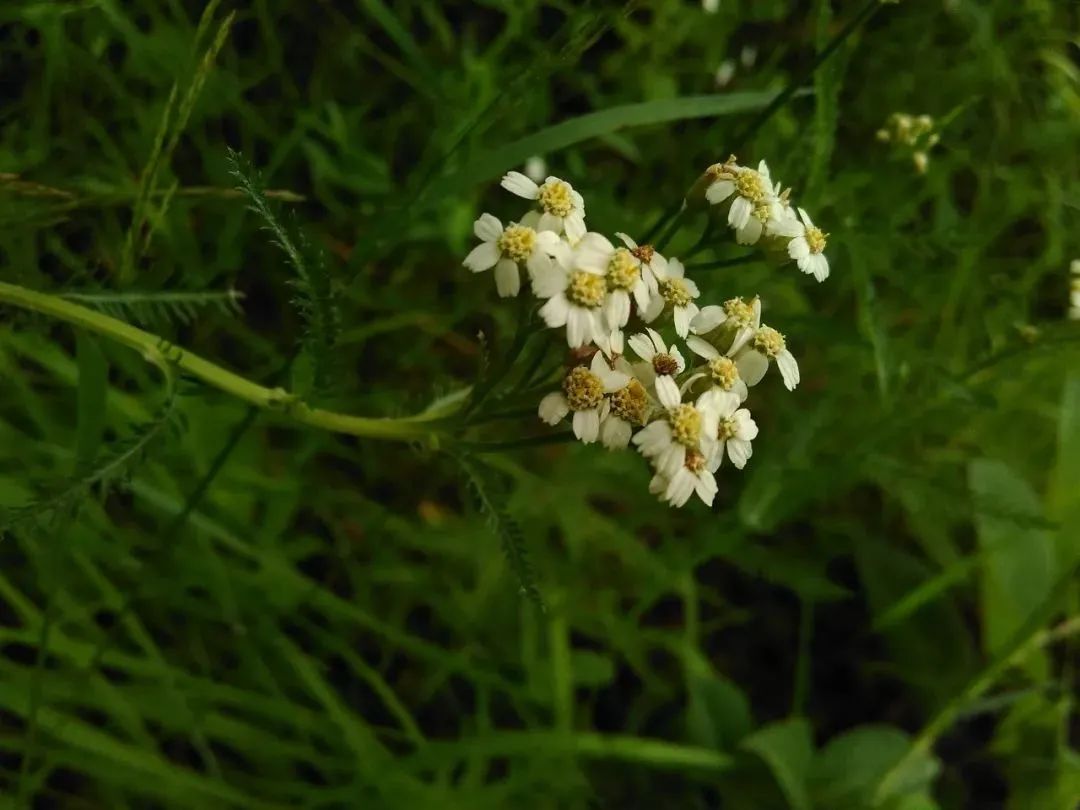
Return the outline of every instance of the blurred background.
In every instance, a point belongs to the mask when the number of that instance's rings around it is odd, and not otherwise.
[[[1070,260],[1080,258],[1080,7],[1052,0],[930,0],[868,5],[860,0],[582,2],[284,1],[26,0],[0,6],[0,281],[56,294],[127,321],[269,386],[311,387],[291,268],[235,188],[226,153],[232,146],[258,169],[281,218],[321,256],[341,313],[333,385],[311,397],[351,414],[404,416],[478,379],[485,354],[502,352],[515,325],[514,309],[460,265],[482,210],[508,220],[521,210],[497,179],[535,156],[585,194],[590,229],[642,235],[741,134],[740,160],[765,160],[830,235],[828,283],[758,261],[699,274],[705,300],[759,293],[801,364],[803,384],[790,395],[770,375],[754,405],[761,434],[746,470],[721,469],[717,506],[672,510],[647,496],[648,469],[636,455],[568,444],[514,446],[469,456],[321,433],[190,382],[166,403],[160,374],[135,351],[7,305],[0,321],[0,807],[835,808],[1073,810],[1080,794],[1076,707],[1077,560],[1080,556],[1080,327],[1069,319]],[[484,438],[509,443],[547,430],[529,416],[491,423]],[[527,552],[539,600],[524,596],[506,547]],[[801,92],[750,130],[770,100],[788,85]],[[818,70],[814,58],[854,20],[859,22]],[[698,237],[688,228],[669,247],[675,256]]]

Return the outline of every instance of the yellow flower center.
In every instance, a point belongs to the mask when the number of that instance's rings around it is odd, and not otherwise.
[[[776,330],[770,327],[764,326],[757,331],[752,340],[753,348],[768,357],[773,358],[785,349],[786,345],[784,336]]]
[[[703,453],[693,449],[689,449],[686,454],[684,464],[689,471],[696,474],[705,468],[706,464],[706,459]]]
[[[687,404],[680,404],[669,412],[669,421],[674,441],[688,448],[696,448],[700,442],[702,417],[693,405]]]
[[[765,200],[757,203],[753,209],[752,214],[755,218],[763,224],[767,223],[770,217],[771,211],[769,204]]]
[[[631,379],[627,386],[611,394],[611,403],[612,413],[629,423],[640,425],[644,423],[648,406],[647,391],[637,379]]]
[[[756,171],[751,169],[744,169],[738,173],[735,179],[735,186],[738,194],[756,204],[760,202],[766,196],[766,192],[763,181],[760,174]]]
[[[536,231],[529,227],[513,224],[506,228],[498,240],[498,246],[501,252],[517,263],[522,263],[526,261],[535,249],[537,238]]]
[[[736,365],[730,358],[722,356],[709,360],[708,367],[713,384],[725,390],[730,390],[738,379],[739,375]]]
[[[621,247],[616,249],[608,265],[607,284],[612,289],[629,290],[633,288],[639,276],[639,263],[628,249]]]
[[[748,326],[752,324],[754,317],[754,313],[752,305],[739,298],[735,298],[727,300],[723,304],[723,309],[729,320],[733,322],[740,327]]]
[[[810,227],[806,229],[805,237],[811,252],[815,254],[819,254],[823,252],[826,247],[828,234],[823,233],[818,227]]]
[[[719,424],[717,438],[720,440],[727,440],[735,437],[737,432],[737,424],[733,416],[721,420]]]
[[[545,212],[558,217],[567,217],[573,209],[573,199],[571,186],[566,182],[559,180],[544,182],[539,189],[538,202]]]
[[[578,366],[571,370],[564,379],[562,385],[564,393],[571,409],[575,411],[589,410],[599,405],[603,397],[603,382],[585,366]]]
[[[568,299],[575,304],[588,308],[597,308],[603,302],[606,290],[605,280],[603,276],[576,269],[571,275],[567,291]]]
[[[679,368],[679,364],[678,359],[670,354],[664,353],[657,353],[652,360],[652,365],[657,375],[672,375],[678,372]]]
[[[659,285],[660,292],[664,299],[671,305],[676,307],[688,305],[694,299],[682,278],[668,278],[660,280]]]

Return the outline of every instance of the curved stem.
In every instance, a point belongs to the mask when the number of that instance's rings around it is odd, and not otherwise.
[[[276,410],[296,422],[331,431],[369,438],[393,440],[432,439],[436,431],[432,424],[446,416],[445,409],[435,409],[415,416],[397,419],[364,417],[313,408],[283,388],[269,388],[228,370],[177,346],[158,336],[106,315],[52,295],[33,291],[0,281],[0,303],[6,303],[43,314],[102,335],[138,351],[148,360],[168,372],[174,368],[209,385],[258,407]]]

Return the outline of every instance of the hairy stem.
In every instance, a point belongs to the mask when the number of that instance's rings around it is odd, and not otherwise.
[[[438,432],[433,423],[449,414],[444,408],[433,409],[421,414],[404,418],[371,418],[312,408],[284,389],[263,386],[172,344],[158,336],[111,317],[55,296],[0,282],[0,303],[5,303],[43,314],[102,335],[138,351],[149,361],[168,371],[174,368],[208,385],[261,408],[273,409],[296,422],[330,431],[368,438],[392,440],[434,439]]]

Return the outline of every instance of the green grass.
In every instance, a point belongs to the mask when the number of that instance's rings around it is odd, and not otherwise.
[[[1066,319],[1069,261],[1080,255],[1080,19],[1075,8],[1052,0],[957,0],[884,4],[817,67],[815,58],[866,5],[858,0],[726,0],[714,16],[694,2],[180,2],[7,3],[0,11],[0,282],[57,296],[50,316],[11,305],[0,313],[0,807],[614,807],[1072,810],[1080,788],[1076,709],[1080,529],[1080,328]],[[586,195],[590,229],[641,236],[662,222],[702,170],[735,149],[746,163],[764,158],[830,234],[828,283],[748,261],[730,243],[695,258],[706,298],[760,293],[800,361],[803,383],[790,395],[769,375],[754,406],[761,435],[746,471],[722,468],[717,506],[671,510],[647,496],[648,470],[638,457],[558,441],[532,416],[544,370],[556,359],[541,341],[515,342],[516,309],[460,265],[481,210],[506,220],[518,211],[496,181],[536,153]],[[894,111],[933,115],[941,132],[925,173],[874,135]],[[425,414],[381,442],[337,413],[377,418]],[[255,168],[265,210],[252,212],[230,164],[231,147]],[[484,423],[466,437],[440,431],[461,401]],[[684,254],[700,236],[691,216],[667,249]],[[218,365],[258,385],[220,391]],[[110,317],[152,336],[111,341]],[[713,73],[727,57],[738,63],[732,84],[717,89]]]

